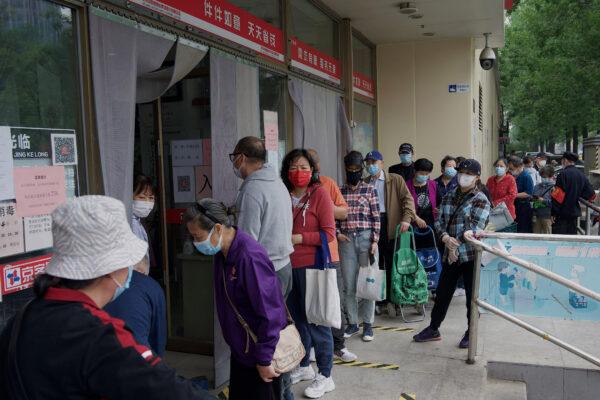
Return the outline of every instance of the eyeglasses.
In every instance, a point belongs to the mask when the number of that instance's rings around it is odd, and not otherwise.
[[[240,155],[244,153],[238,152],[233,152],[235,153],[230,153],[229,156],[230,161],[233,163],[239,154]]]

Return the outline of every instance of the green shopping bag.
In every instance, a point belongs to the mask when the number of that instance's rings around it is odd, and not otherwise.
[[[396,228],[394,248],[391,288],[391,301],[398,305],[406,305],[423,304],[427,303],[429,295],[427,275],[416,253],[414,235],[412,227],[406,232],[400,234],[400,224]]]

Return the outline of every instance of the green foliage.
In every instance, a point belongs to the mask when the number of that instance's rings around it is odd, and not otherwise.
[[[586,126],[591,130],[599,129],[600,121],[600,0],[521,0],[509,17],[506,29],[506,47],[500,50],[500,64],[503,105],[511,124],[511,138],[531,146],[544,142],[557,142],[564,138],[564,131]]]

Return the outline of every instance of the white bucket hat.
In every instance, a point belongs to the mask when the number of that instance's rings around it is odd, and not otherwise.
[[[83,280],[96,278],[126,267],[133,266],[143,259],[147,252],[147,243],[134,235],[130,227],[123,203],[116,199],[105,196],[83,196],[70,200],[56,208],[52,214],[52,229],[54,245],[54,254],[45,272],[52,276],[76,280]]]

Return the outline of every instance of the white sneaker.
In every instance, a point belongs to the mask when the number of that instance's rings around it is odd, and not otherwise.
[[[290,377],[292,384],[296,384],[302,381],[314,380],[316,378],[316,374],[311,366],[303,367],[300,366],[291,372]]]
[[[334,352],[334,357],[343,361],[344,362],[352,362],[358,359],[357,355],[351,352],[346,348],[342,349]]]
[[[335,385],[331,376],[327,378],[320,374],[319,373],[310,386],[305,389],[304,394],[307,398],[316,399],[321,398],[325,394],[335,390]]]
[[[314,347],[310,349],[309,355],[309,359],[311,363],[317,362],[316,361],[316,357]]]

